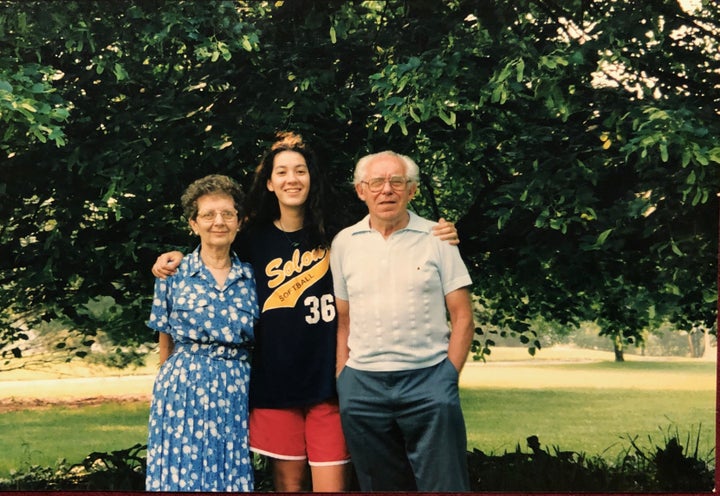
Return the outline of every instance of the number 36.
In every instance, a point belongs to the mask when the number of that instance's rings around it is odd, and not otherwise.
[[[304,299],[304,305],[308,308],[310,313],[305,318],[306,322],[310,324],[314,324],[320,321],[321,317],[324,322],[330,322],[335,318],[336,312],[334,304],[334,298],[332,294],[325,294],[319,298],[316,296],[310,296]]]

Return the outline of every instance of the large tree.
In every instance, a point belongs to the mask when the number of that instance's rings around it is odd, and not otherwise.
[[[390,148],[415,156],[423,169],[423,186],[414,206],[422,215],[458,218],[463,250],[473,273],[482,329],[517,333],[533,350],[537,344],[529,323],[537,315],[565,324],[595,319],[617,343],[642,339],[642,329],[665,318],[684,326],[711,327],[714,316],[718,174],[718,45],[717,6],[686,12],[676,1],[620,2],[609,0],[565,2],[417,1],[358,2],[295,0],[284,2],[206,1],[83,1],[43,2],[2,0],[0,12],[0,120],[7,126],[1,143],[0,207],[2,343],[14,343],[40,320],[54,320],[89,336],[101,328],[121,343],[138,343],[151,335],[143,328],[152,283],[149,268],[157,253],[190,241],[176,205],[183,186],[208,172],[228,172],[247,184],[260,152],[275,130],[293,128],[312,139],[346,210],[359,213],[361,206],[346,186],[355,158],[368,151]]]

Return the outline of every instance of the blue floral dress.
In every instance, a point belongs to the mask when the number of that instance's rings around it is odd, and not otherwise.
[[[176,274],[166,280],[156,280],[151,314],[147,325],[153,329],[171,335],[174,341],[174,351],[162,365],[155,380],[149,421],[146,486],[147,491],[252,491],[254,487],[253,472],[248,440],[249,349],[253,341],[253,326],[259,315],[253,270],[249,264],[243,263],[233,254],[231,270],[223,287],[218,287],[211,273],[200,260],[199,248],[183,259]]]

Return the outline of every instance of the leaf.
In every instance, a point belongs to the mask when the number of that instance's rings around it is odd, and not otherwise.
[[[708,151],[708,159],[716,163],[720,163],[720,147],[715,147]]]
[[[420,117],[417,114],[413,106],[409,106],[408,108],[408,112],[410,116],[416,123],[420,123],[421,121]]]
[[[456,116],[454,112],[447,113],[442,109],[440,109],[438,114],[441,119],[448,125],[454,127],[456,120]]]
[[[406,136],[408,135],[408,131],[405,123],[404,120],[402,120],[398,122],[398,124],[400,127],[402,134]]]
[[[613,230],[613,227],[602,232],[597,238],[595,244],[599,246],[599,245],[603,245]]]
[[[671,248],[673,252],[674,253],[679,256],[684,256],[684,254],[677,245],[673,239],[671,242]]]
[[[19,107],[33,113],[37,112],[37,108],[27,102],[21,102],[19,105]]]
[[[115,63],[113,68],[113,72],[115,76],[117,81],[122,81],[127,79],[128,75],[125,69],[122,64],[118,63]]]
[[[662,162],[667,162],[669,157],[668,156],[668,151],[667,146],[664,142],[659,145],[661,157]]]
[[[524,75],[525,64],[523,59],[521,58],[518,60],[517,67],[516,82],[521,83],[523,79]]]
[[[252,44],[247,36],[244,36],[241,43],[242,47],[248,52],[252,52],[253,50]]]

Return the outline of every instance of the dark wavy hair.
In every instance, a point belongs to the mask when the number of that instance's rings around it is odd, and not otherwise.
[[[292,151],[301,154],[304,158],[308,168],[310,180],[310,188],[305,205],[304,218],[304,226],[307,230],[309,240],[312,246],[328,248],[332,239],[326,228],[325,209],[327,190],[326,180],[320,169],[315,153],[304,141],[300,134],[284,131],[276,134],[276,140],[264,155],[255,171],[254,180],[246,198],[246,218],[242,228],[252,231],[260,226],[269,224],[280,217],[280,210],[278,200],[275,194],[267,189],[267,183],[272,173],[275,156],[284,151]]]

